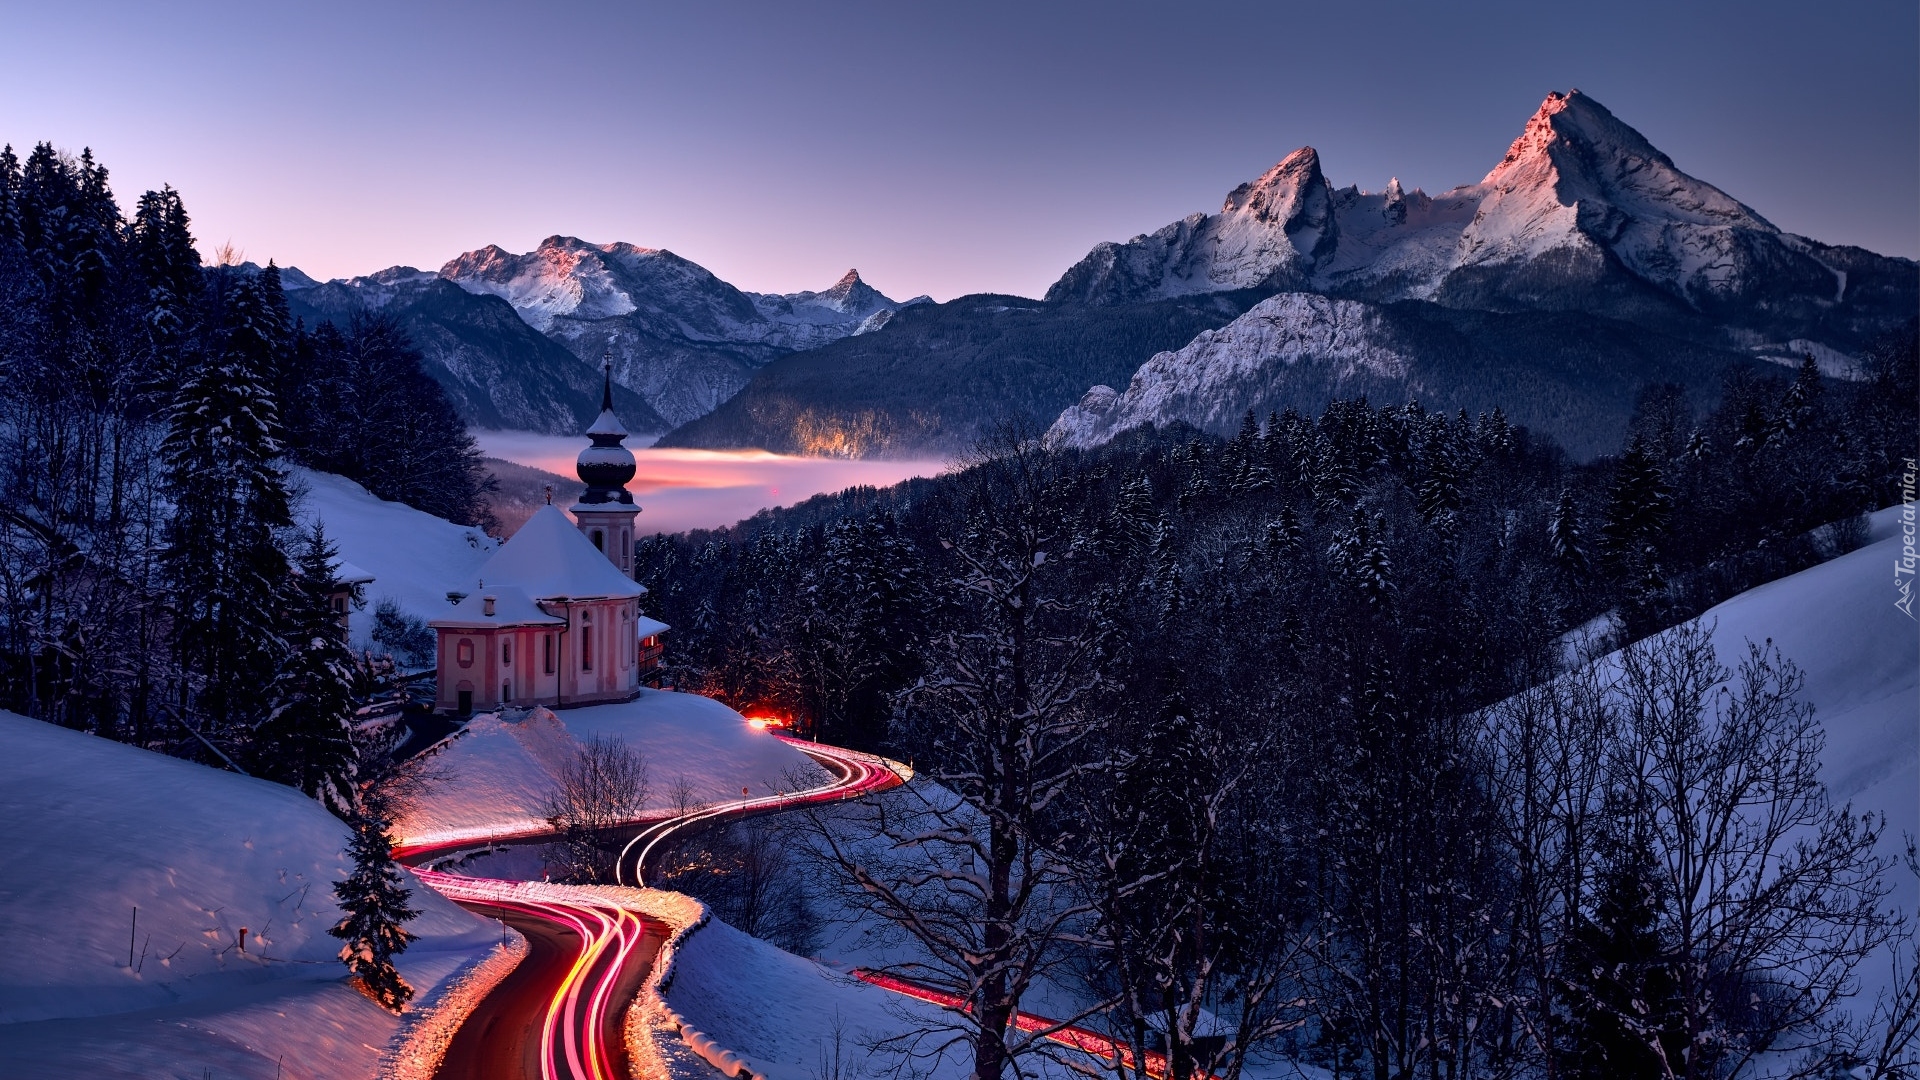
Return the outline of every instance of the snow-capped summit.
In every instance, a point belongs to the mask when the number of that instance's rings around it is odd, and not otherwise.
[[[1047,300],[1116,303],[1255,287],[1299,284],[1311,276],[1319,260],[1334,252],[1338,237],[1332,190],[1322,173],[1316,150],[1305,146],[1288,155],[1259,178],[1232,189],[1217,215],[1193,214],[1150,235],[1138,236],[1124,244],[1102,243],[1047,291]]]
[[[1770,357],[1796,340],[1845,354],[1904,318],[1916,279],[1915,263],[1789,235],[1722,190],[1683,172],[1666,154],[1592,98],[1575,90],[1549,93],[1502,158],[1480,181],[1433,196],[1390,182],[1383,194],[1330,186],[1312,149],[1298,150],[1253,182],[1235,188],[1217,215],[1196,214],[1126,243],[1099,243],[1048,291],[1049,300],[1107,304],[1244,288],[1295,289],[1381,301],[1421,298],[1460,308],[1578,310],[1696,337],[1711,336]]]
[[[679,301],[678,319],[688,336],[732,339],[736,324],[752,321],[751,305],[744,296],[700,266],[663,249],[645,248],[622,242],[594,245],[573,237],[555,235],[544,239],[534,251],[515,256],[493,244],[457,257],[441,267],[440,274],[470,292],[500,295],[534,328],[551,334],[556,319],[595,320],[631,314],[644,302],[655,309],[669,306],[662,301]]]
[[[1478,211],[1458,241],[1453,268],[1527,261],[1560,251],[1577,260],[1602,260],[1611,253],[1639,277],[1689,301],[1748,286],[1759,245],[1778,244],[1780,230],[1726,193],[1679,170],[1670,158],[1588,96],[1575,91],[1549,94],[1502,159],[1481,181]]]
[[[672,251],[619,242],[595,244],[573,237],[552,235],[531,252],[516,255],[492,245],[459,256],[441,267],[440,275],[471,293],[502,296],[528,324],[590,363],[611,352],[616,382],[637,393],[671,425],[704,415],[737,390],[757,368],[782,353],[817,347],[854,334],[878,314],[900,306],[850,271],[826,291],[785,294],[746,293]]]
[[[864,282],[857,269],[849,269],[835,284],[826,290],[811,295],[811,302],[829,308],[842,314],[864,318],[881,308],[892,306],[893,302]],[[795,294],[796,298],[810,294]]]

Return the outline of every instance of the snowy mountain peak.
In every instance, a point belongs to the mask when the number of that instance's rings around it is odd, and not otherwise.
[[[1267,286],[1287,287],[1306,283],[1318,261],[1330,255],[1336,246],[1335,194],[1322,173],[1317,151],[1305,146],[1288,155],[1254,181],[1238,185],[1227,196],[1218,215],[1193,214],[1154,233],[1121,244],[1101,243],[1049,290],[1046,299],[1109,303]]]
[[[1286,222],[1298,212],[1303,201],[1325,185],[1317,152],[1311,147],[1303,147],[1288,155],[1256,180],[1239,185],[1225,198],[1221,214],[1243,212],[1265,222]]]
[[[1576,89],[1565,93],[1551,92],[1500,161],[1484,178],[1481,186],[1495,192],[1509,192],[1528,187],[1552,187],[1559,203],[1570,206],[1582,200],[1603,200],[1626,209],[1698,224],[1726,224],[1772,232],[1777,230],[1757,214],[1719,190],[1680,171],[1671,158],[1653,146],[1640,132],[1623,122],[1595,100]]]
[[[1378,300],[1419,299],[1468,308],[1568,308],[1633,320],[1708,317],[1748,321],[1767,341],[1809,337],[1828,307],[1845,303],[1859,274],[1843,266],[1859,256],[1894,276],[1912,273],[1911,263],[1833,249],[1787,234],[1725,192],[1680,170],[1673,160],[1597,101],[1576,89],[1549,93],[1483,180],[1432,197],[1391,180],[1383,194],[1330,186],[1315,150],[1301,147],[1256,179],[1233,189],[1216,215],[1197,214],[1124,243],[1099,243],[1048,291],[1048,300],[1107,304],[1247,288],[1299,289]],[[1789,308],[1795,325],[1775,325]]]
[[[849,269],[832,287],[817,293],[803,293],[789,294],[786,298],[798,304],[808,304],[828,308],[841,314],[863,320],[883,308],[889,309],[899,306],[863,281],[857,269]]]

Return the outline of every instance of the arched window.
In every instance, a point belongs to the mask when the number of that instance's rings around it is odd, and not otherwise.
[[[505,639],[502,644],[502,661],[503,665],[511,666],[513,659],[513,651],[511,639]]]
[[[591,610],[582,613],[581,644],[581,671],[593,671],[593,629],[591,619]]]
[[[472,640],[467,638],[461,638],[458,643],[456,651],[457,662],[462,668],[473,666],[475,652]]]
[[[549,632],[544,635],[544,673],[551,675],[555,671],[554,648],[555,635]]]
[[[599,529],[594,529],[591,534],[592,542],[597,550],[604,550],[604,535],[603,531]]]

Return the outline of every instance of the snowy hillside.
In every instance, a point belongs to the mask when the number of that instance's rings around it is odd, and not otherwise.
[[[1812,704],[1828,738],[1822,769],[1833,800],[1852,803],[1856,811],[1886,814],[1888,825],[1881,854],[1897,860],[1904,850],[1904,835],[1920,839],[1920,626],[1895,607],[1894,567],[1901,551],[1898,507],[1873,515],[1873,543],[1837,559],[1741,594],[1708,611],[1702,618],[1716,624],[1715,641],[1722,664],[1736,667],[1748,641],[1772,643],[1805,674],[1804,699]],[[1890,877],[1898,885],[1894,900],[1908,912],[1920,912],[1920,894],[1912,877],[1897,869]]]
[[[670,1006],[717,1044],[737,1051],[773,1078],[831,1075],[825,1066],[838,1052],[846,1075],[884,1075],[901,1062],[897,1056],[873,1050],[874,1044],[915,1029],[934,1030],[941,1021],[939,1008],[865,983],[785,952],[716,920],[691,936],[678,958],[674,982],[665,996]],[[963,1046],[953,1046],[944,1055],[913,1062],[917,1074],[932,1080],[963,1080],[972,1063]],[[927,1038],[926,1052],[938,1047],[945,1036]],[[1068,1076],[1066,1069],[1041,1067],[1046,1075]]]
[[[1298,149],[1258,180],[1234,189],[1217,215],[1195,215],[1124,244],[1100,243],[1049,290],[1048,300],[1105,304],[1249,287],[1302,288],[1375,300],[1418,299],[1491,310],[1523,308],[1580,310],[1616,318],[1740,328],[1739,345],[1761,355],[1785,354],[1810,344],[1851,356],[1871,335],[1909,317],[1916,264],[1788,235],[1724,192],[1681,171],[1670,158],[1597,102],[1576,90],[1549,94],[1502,159],[1481,181],[1435,196],[1403,191],[1396,179],[1382,193],[1331,187],[1312,148]]]
[[[0,869],[0,1010],[0,1060],[8,1077],[150,1077],[162,1062],[173,1076],[368,1077],[398,1022],[350,986],[335,956],[340,943],[325,932],[338,918],[330,886],[346,873],[347,826],[294,790],[0,712],[0,817],[14,825]],[[498,926],[467,913],[427,889],[415,887],[411,902],[423,913],[409,927],[421,937],[398,963],[423,998],[442,980],[483,955],[498,939]]]
[[[740,797],[742,787],[758,794],[787,789],[789,776],[821,783],[826,774],[809,759],[715,700],[693,695],[644,689],[635,701],[552,712],[545,709],[475,717],[458,737],[425,761],[434,781],[428,795],[402,817],[395,830],[408,844],[429,844],[545,828],[541,806],[578,745],[599,735],[620,738],[644,754],[650,779],[649,808],[665,809],[673,805],[675,785],[684,777],[696,802],[713,802]]]
[[[393,599],[406,612],[424,621],[442,614],[448,606],[447,591],[470,592],[477,572],[499,545],[476,528],[456,525],[401,503],[381,500],[356,483],[336,475],[297,468],[291,470],[294,485],[305,492],[296,509],[303,523],[320,520],[343,560],[372,574],[375,580],[365,589],[366,607],[350,614],[350,638],[357,648],[367,643],[374,611],[381,599]]]

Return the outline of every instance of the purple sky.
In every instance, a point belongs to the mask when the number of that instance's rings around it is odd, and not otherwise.
[[[1640,130],[1687,171],[1719,186],[1789,231],[1920,257],[1920,14],[1913,3],[1325,4],[815,4],[305,4],[87,5],[8,3],[0,75],[0,140],[92,148],[110,167],[123,204],[164,181],[183,189],[204,248],[222,243],[329,278],[404,263],[429,268],[486,242],[523,252],[554,232],[670,248],[746,289],[825,288],[850,265],[895,298],[997,290],[1035,296],[1097,240],[1122,239],[1218,204],[1227,191],[1302,144],[1316,145],[1331,180],[1377,190],[1392,176],[1433,191],[1481,178],[1549,90],[1580,87]]]

